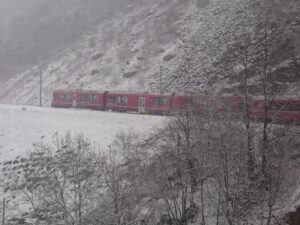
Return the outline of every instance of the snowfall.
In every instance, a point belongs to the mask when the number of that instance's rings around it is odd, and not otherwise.
[[[141,135],[146,135],[162,126],[166,122],[167,117],[123,113],[119,113],[98,111],[94,111],[83,109],[67,109],[47,108],[30,106],[10,105],[0,105],[0,161],[12,160],[19,156],[26,156],[34,147],[34,143],[42,142],[46,144],[53,144],[57,136],[63,136],[69,132],[73,135],[80,134],[89,139],[94,148],[99,151],[106,151],[117,135],[123,132],[132,132]]]

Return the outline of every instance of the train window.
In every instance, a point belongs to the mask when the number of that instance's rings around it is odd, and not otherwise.
[[[201,104],[201,100],[198,98],[191,98],[189,99],[185,99],[184,101],[184,105],[185,107],[198,106]]]
[[[167,105],[168,103],[168,99],[166,98],[160,98],[159,100],[159,104],[163,105]]]
[[[199,98],[194,98],[192,99],[193,105],[200,105],[201,103],[201,99]]]
[[[115,96],[109,96],[109,97],[108,101],[111,102],[115,102]]]
[[[168,103],[168,99],[167,98],[163,98],[155,97],[153,98],[152,99],[152,104],[155,105],[167,105]]]
[[[115,96],[115,102],[120,103],[121,103],[121,96]]]
[[[120,101],[121,104],[123,105],[127,105],[128,103],[128,97],[126,96],[121,96]]]
[[[228,99],[222,99],[221,104],[221,109],[224,110],[231,111],[233,107],[233,103],[232,100]]]
[[[291,103],[286,103],[285,106],[285,110],[288,111],[294,111],[293,106],[293,104]]]
[[[152,99],[152,104],[154,105],[158,105],[160,101],[159,102],[159,98],[155,97],[153,98]]]
[[[300,111],[300,103],[298,103],[293,106],[295,106],[294,110],[296,111]]]
[[[253,109],[254,109],[258,110],[262,108],[260,102],[254,102],[253,105]]]
[[[69,94],[58,94],[60,95],[55,95],[56,100],[57,99],[64,100],[70,100],[71,99],[71,95]]]
[[[71,100],[71,94],[65,94],[65,100]]]
[[[284,111],[285,111],[287,106],[286,104],[282,103],[278,103],[278,105],[279,109],[277,110]]]
[[[109,102],[122,103],[122,104],[125,103],[127,104],[127,97],[123,96],[109,96],[108,102],[109,100]],[[99,95],[98,98],[99,100]]]
[[[276,102],[272,102],[269,107],[270,110],[280,110],[281,109],[280,105]]]
[[[93,101],[99,101],[99,99],[100,99],[98,95],[93,95]]]
[[[88,101],[94,101],[94,95],[88,95],[87,98]]]
[[[184,105],[188,107],[189,106],[193,106],[194,105],[193,100],[194,99],[185,99],[184,101]]]
[[[244,101],[243,100],[239,100],[238,103],[238,107],[240,110],[244,110],[246,107],[246,105]]]
[[[88,97],[88,95],[84,94],[80,94],[80,100],[83,101],[87,101]]]

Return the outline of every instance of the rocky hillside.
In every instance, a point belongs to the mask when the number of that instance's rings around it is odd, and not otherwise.
[[[103,21],[95,30],[88,33],[79,41],[56,56],[50,61],[44,61],[25,72],[17,75],[1,86],[0,93],[0,101],[4,103],[25,104],[35,105],[39,103],[39,73],[43,74],[43,99],[44,105],[50,105],[53,89],[85,89],[135,91],[158,91],[160,66],[162,66],[162,72],[163,88],[166,93],[174,92],[181,93],[191,92],[195,93],[214,90],[236,93],[240,84],[241,70],[236,70],[240,65],[234,54],[234,47],[245,33],[251,33],[257,50],[262,44],[260,40],[262,29],[263,14],[269,9],[274,9],[270,14],[282,16],[274,10],[282,8],[282,1],[277,1],[276,5],[264,6],[261,1],[239,0],[196,0],[190,1],[178,0],[174,1],[150,0],[135,2],[127,5],[111,19]],[[281,41],[280,48],[274,43],[274,55],[281,55],[271,67],[280,72],[272,77],[273,81],[283,83],[285,92],[289,86],[292,95],[299,94],[299,37],[299,3],[295,0],[289,0],[284,3],[285,14],[281,18],[279,36],[271,34]],[[260,55],[256,50],[252,58],[256,58]],[[254,63],[252,63],[254,79],[256,68]],[[272,30],[273,23],[269,23]]]

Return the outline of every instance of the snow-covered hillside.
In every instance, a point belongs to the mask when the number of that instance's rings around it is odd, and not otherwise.
[[[87,110],[63,109],[44,108],[23,106],[0,105],[0,161],[12,160],[19,156],[25,156],[29,151],[34,149],[33,144],[42,141],[46,144],[53,144],[58,136],[64,136],[68,131],[73,135],[78,134],[82,134],[90,140],[93,146],[101,151],[105,151],[119,133],[124,132],[131,132],[143,135],[161,127],[167,119],[166,117],[119,113],[93,111]]]
[[[260,1],[246,0],[194,0],[190,1],[180,0],[169,1],[161,0],[149,0],[130,5],[111,20],[104,20],[94,31],[87,34],[78,42],[57,56],[50,62],[40,62],[40,66],[36,66],[25,72],[17,75],[0,87],[0,102],[4,103],[37,105],[39,101],[39,74],[41,69],[43,77],[43,93],[44,105],[50,105],[53,89],[85,89],[133,91],[158,91],[159,77],[160,66],[162,66],[162,78],[164,91],[169,93],[202,92],[211,89],[218,91],[240,86],[240,78],[233,78],[231,69],[225,71],[224,67],[232,68],[232,64],[226,63],[231,48],[245,31],[253,32],[260,14]],[[277,76],[282,80],[288,80],[294,83],[299,73],[287,70]],[[288,0],[289,4],[295,12],[300,11],[299,5],[296,0]],[[297,18],[292,18],[290,28],[295,30],[299,29]],[[298,65],[297,57],[300,50],[295,47],[295,65]],[[291,94],[299,92],[299,88],[294,88]],[[300,46],[297,40],[295,46]],[[288,86],[293,84],[288,82]]]

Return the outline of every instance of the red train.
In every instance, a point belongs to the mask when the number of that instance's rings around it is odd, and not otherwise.
[[[202,103],[198,97],[190,96],[164,95],[157,94],[135,93],[109,92],[85,91],[70,91],[60,90],[53,93],[52,107],[63,107],[86,108],[100,110],[109,110],[123,112],[131,111],[136,112],[142,113],[157,114],[168,114],[172,112],[178,112],[190,109],[198,112],[204,109],[205,105],[206,104]]]
[[[300,124],[300,100],[281,100],[275,99],[277,100],[272,101],[268,107],[267,114],[267,118],[269,121],[286,122],[295,122],[296,124]],[[254,100],[251,105],[250,111],[251,113],[251,117],[259,120],[264,118],[265,107],[264,100]]]
[[[98,110],[109,110],[121,112],[125,112],[129,111],[142,113],[167,115],[173,113],[186,111],[188,110],[194,112],[204,112],[210,102],[208,97],[184,96],[174,95],[176,94],[169,95],[138,93],[106,92],[92,91],[75,91],[59,90],[53,92],[52,107],[63,107],[86,108]],[[274,100],[269,107],[267,118],[271,120],[294,122],[300,123],[300,100]],[[221,97],[216,101],[214,103],[219,112],[243,113],[244,109],[244,98],[237,96],[227,96],[225,97]],[[250,114],[253,119],[260,119],[264,118],[264,100],[254,100],[250,106]]]

